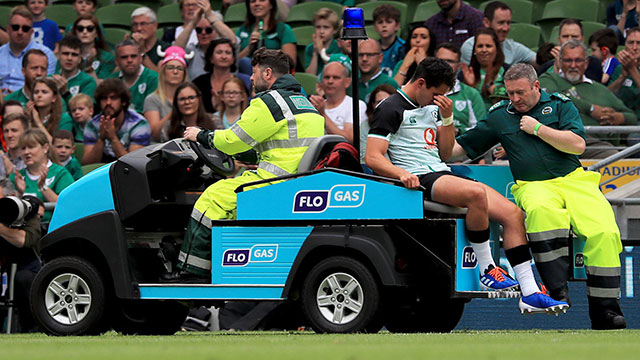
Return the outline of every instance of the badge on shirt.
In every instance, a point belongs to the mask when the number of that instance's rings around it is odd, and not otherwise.
[[[456,29],[455,33],[456,35],[467,34],[468,32],[468,30],[466,29]]]
[[[633,83],[634,82],[630,79],[626,79],[623,83],[623,86],[626,87],[632,87]]]
[[[95,72],[96,70],[97,72],[97,68],[98,69],[100,65],[100,61],[98,60],[96,60],[92,62],[91,66]]]
[[[146,83],[141,83],[140,85],[139,83],[138,90],[140,94],[144,94],[146,89],[147,85]]]
[[[79,90],[79,85],[75,85],[77,86],[71,86],[73,87],[69,88],[69,92],[74,96],[78,94]]]
[[[456,100],[455,103],[455,107],[457,111],[462,111],[466,108],[467,102],[466,100]]]
[[[54,182],[55,178],[55,176],[53,176],[53,177],[45,179],[45,185],[48,187],[50,187],[53,182]]]
[[[548,107],[543,108],[541,112],[542,112],[543,115],[547,115],[552,113],[553,110],[551,106],[546,106]]]

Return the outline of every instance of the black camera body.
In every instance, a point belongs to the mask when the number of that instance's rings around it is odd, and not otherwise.
[[[37,214],[39,208],[42,204],[42,200],[30,195],[26,195],[21,198],[13,196],[4,197],[0,199],[0,223],[9,227],[23,227],[27,218]]]

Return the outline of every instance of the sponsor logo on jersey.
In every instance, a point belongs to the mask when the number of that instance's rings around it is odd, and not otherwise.
[[[424,139],[427,144],[432,146],[436,144],[436,135],[435,130],[431,128],[427,128],[424,132]]]
[[[336,185],[328,190],[303,190],[296,193],[294,197],[293,213],[318,213],[323,212],[329,208],[356,208],[361,206],[364,201],[365,191],[366,185]]]

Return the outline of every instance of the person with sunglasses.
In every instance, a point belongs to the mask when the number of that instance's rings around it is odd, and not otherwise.
[[[44,45],[32,41],[33,27],[33,16],[26,6],[21,5],[13,8],[10,13],[7,28],[9,39],[7,44],[0,46],[0,80],[0,87],[4,95],[17,90],[24,86],[25,79],[22,70],[22,60],[26,52],[31,49],[38,49],[45,53],[48,59],[47,75],[54,73],[57,62],[56,57],[50,49]]]
[[[156,141],[166,141],[170,139],[167,134],[174,96],[178,87],[185,82],[190,80],[187,76],[185,53],[183,49],[173,45],[166,50],[164,59],[161,63],[158,78],[158,87],[153,93],[146,97],[144,104],[143,114],[149,123],[151,128],[152,138]]]
[[[70,33],[79,38],[82,44],[81,54],[83,61],[82,70],[93,77],[98,84],[104,79],[109,77],[115,71],[115,60],[105,40],[103,31],[96,16],[91,14],[85,14],[78,17],[74,23]]]
[[[184,48],[187,53],[194,52],[194,57],[188,61],[188,71],[190,79],[194,79],[206,73],[205,66],[208,61],[205,55],[207,49],[212,40],[220,37],[228,39],[234,48],[236,53],[238,52],[239,39],[227,25],[211,10],[209,1],[203,2],[195,16],[189,22],[185,23],[183,30],[176,39],[174,45]],[[194,29],[197,39],[197,43],[193,44],[190,40]]]
[[[193,80],[193,82],[205,96],[203,96],[203,103],[207,112],[214,113],[221,100],[221,92],[223,83],[235,76],[244,82],[247,90],[251,88],[250,76],[236,71],[236,54],[235,49],[232,45],[231,40],[223,38],[219,38],[211,41],[205,55],[206,63],[204,69],[206,73]]]
[[[140,46],[143,57],[142,65],[154,71],[158,72],[159,68],[158,64],[162,59],[157,50],[159,45],[163,52],[172,44],[158,39],[156,33],[158,26],[156,13],[151,9],[147,7],[139,7],[131,13],[131,35],[126,35],[125,39],[130,37],[137,42]]]

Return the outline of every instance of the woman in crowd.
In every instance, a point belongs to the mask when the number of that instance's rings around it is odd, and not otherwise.
[[[75,20],[71,33],[77,36],[83,44],[81,54],[83,61],[82,70],[94,77],[98,83],[103,79],[107,78],[114,72],[115,66],[114,57],[110,52],[103,34],[99,25],[98,19],[93,15],[81,15]]]
[[[235,75],[243,81],[248,90],[251,86],[250,76],[242,73],[235,73],[236,69],[236,62],[235,51],[233,46],[231,40],[224,38],[219,38],[211,41],[205,55],[206,62],[205,67],[206,73],[193,80],[193,83],[200,89],[201,93],[205,95],[202,100],[206,111],[210,113],[214,112],[220,102],[222,84]]]
[[[360,119],[360,158],[364,168],[364,157],[366,150],[366,145],[371,123],[373,119],[373,113],[376,107],[380,102],[398,91],[392,86],[388,84],[381,84],[375,88],[370,94],[368,104],[367,102],[366,119]],[[364,171],[369,171],[367,167]]]
[[[158,86],[156,90],[144,100],[144,116],[149,123],[153,140],[158,141],[168,141],[166,136],[172,109],[172,104],[177,87],[181,84],[189,80],[186,71],[187,67],[183,50],[178,54],[173,52],[169,52],[173,47],[167,49],[165,57],[161,63],[158,78]]]
[[[418,64],[424,59],[429,56],[433,56],[435,48],[435,41],[432,41],[433,37],[430,29],[425,24],[418,24],[411,29],[407,40],[405,44],[405,58],[397,63],[393,71],[394,79],[398,84],[405,84],[410,80]]]
[[[243,81],[235,77],[232,77],[225,81],[222,87],[222,94],[220,103],[217,108],[218,110],[213,116],[214,124],[220,124],[222,128],[226,129],[231,127],[234,122],[239,119],[242,113],[248,106],[248,97],[249,95]]]
[[[36,196],[44,202],[57,202],[58,194],[74,181],[70,173],[63,167],[58,162],[52,147],[45,133],[39,129],[32,128],[25,131],[18,142],[21,149],[21,155],[25,163],[26,168],[12,174],[10,178],[14,184],[18,192],[19,196],[26,195]],[[47,222],[51,219],[52,211],[46,211],[42,220],[43,222]]]
[[[200,90],[192,83],[187,82],[179,85],[175,91],[172,103],[172,108],[170,116],[170,122],[167,130],[166,139],[172,139],[184,137],[184,132],[187,127],[194,126],[209,130],[215,129],[211,114],[207,113],[204,108]]]
[[[481,94],[488,109],[493,104],[492,96],[501,97],[506,94],[503,77],[505,71],[504,60],[505,58],[497,36],[494,30],[490,28],[481,28],[476,33],[473,49],[473,53],[469,65],[462,64],[461,72],[463,82],[469,86],[475,87]]]
[[[71,131],[73,130],[73,121],[71,117],[68,113],[62,111],[62,98],[61,98],[54,80],[50,78],[37,78],[32,85],[32,99],[26,105],[26,114],[31,117],[33,127],[37,128],[43,131],[49,140],[52,141],[52,135],[55,130],[60,129]]]
[[[277,4],[276,0],[245,0],[247,11],[244,25],[239,28],[236,34],[241,39],[239,58],[251,57],[254,51],[260,47],[264,46],[268,49],[280,49],[291,58],[294,60],[294,68],[297,55],[296,46],[296,39],[291,28],[288,24],[278,21],[277,14]]]

